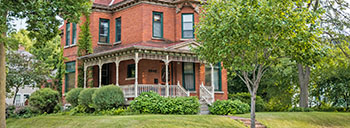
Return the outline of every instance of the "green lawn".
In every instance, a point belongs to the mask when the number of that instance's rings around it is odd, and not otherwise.
[[[327,127],[336,128],[350,128],[350,113],[345,113],[325,112],[264,112],[260,113],[256,113],[256,119],[265,125],[270,128],[323,128]],[[238,116],[245,117],[249,118],[251,116],[249,114],[245,114],[243,115],[236,115]]]
[[[121,116],[73,116],[51,115],[39,116],[27,119],[11,119],[7,120],[7,124],[8,128],[19,127],[23,128],[32,127],[43,127],[72,128],[80,127],[89,128],[96,128],[100,127],[103,128],[107,127],[126,128],[180,128],[184,127],[191,128],[230,128],[235,127],[244,128],[243,124],[226,117],[210,115],[143,115]],[[270,112],[263,112],[261,113],[257,113],[257,120],[271,128],[323,128],[327,127],[334,128],[350,128],[350,113],[319,112]],[[242,117],[249,117],[248,113],[243,115],[235,115]]]
[[[105,128],[109,127],[118,128],[180,128],[184,127],[191,128],[228,128],[237,127],[241,128],[244,127],[242,123],[238,122],[226,117],[208,115],[204,116],[200,115],[144,115],[122,116],[71,116],[51,115],[46,116],[40,116],[27,119],[11,119],[7,120],[7,124],[8,128],[20,128],[35,127],[46,128],[50,127],[59,128],[81,128],[79,127],[88,128]]]

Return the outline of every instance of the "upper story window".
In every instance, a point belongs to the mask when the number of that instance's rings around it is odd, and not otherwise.
[[[69,46],[70,38],[70,23],[66,23],[66,46]]]
[[[116,42],[120,42],[121,40],[121,17],[120,17],[116,19]]]
[[[153,12],[153,30],[152,34],[153,32],[153,37],[158,38],[163,38],[163,13],[161,12]]]
[[[99,43],[109,43],[109,20],[107,19],[100,19],[99,28]]]
[[[73,23],[72,26],[73,27],[72,30],[72,45],[76,44],[77,40],[77,27],[76,23]]]
[[[194,15],[191,13],[184,13],[186,14],[182,14],[182,38],[186,39],[190,39],[194,38]]]

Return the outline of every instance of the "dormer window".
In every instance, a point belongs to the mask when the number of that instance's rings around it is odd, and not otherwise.
[[[185,13],[187,14],[182,14],[182,38],[185,39],[193,39],[194,37],[194,15],[191,13]]]
[[[100,19],[99,28],[99,43],[109,43],[109,20],[107,19]]]
[[[163,13],[159,12],[153,12],[153,37],[158,38],[163,38],[163,15],[162,17]]]

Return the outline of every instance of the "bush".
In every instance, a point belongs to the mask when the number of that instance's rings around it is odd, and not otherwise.
[[[229,94],[228,99],[233,100],[239,100],[244,103],[247,103],[250,107],[251,101],[251,97],[250,93],[242,92],[243,93]],[[257,113],[258,112],[265,111],[265,104],[263,100],[260,96],[256,96],[256,101],[255,105]]]
[[[53,90],[49,88],[46,88],[38,90],[33,93],[32,94],[29,99],[29,104],[36,109],[41,113],[53,113],[55,109],[59,102],[59,94],[58,92]]]
[[[116,108],[124,103],[125,99],[124,98],[123,92],[118,86],[112,85],[108,85],[110,86],[106,86],[102,87],[95,91],[95,92],[92,96],[93,106],[98,110],[105,110],[109,109]]]
[[[79,98],[78,96],[78,101],[79,105],[85,106],[88,110],[88,111],[92,112],[93,110],[93,105],[92,96],[97,89],[93,88],[87,88],[83,90],[80,93]]]
[[[104,110],[97,112],[97,114],[102,115],[120,115],[124,113],[125,111],[125,109],[121,108],[115,109],[117,108],[111,108],[113,109]]]
[[[80,94],[80,92],[84,89],[80,88],[75,88],[71,90],[67,93],[67,94],[65,98],[67,99],[65,100],[73,106],[71,107],[74,107],[78,105],[78,98]]]
[[[278,111],[276,112],[285,111],[289,111],[287,110],[291,109],[292,105],[290,104],[285,104],[281,102],[282,101],[278,99],[280,98],[272,97],[272,99],[271,97],[267,103],[265,103],[265,111],[271,111],[275,112]]]
[[[250,108],[250,106],[248,104],[244,103],[239,100],[233,100],[235,101],[229,100],[217,100],[219,101],[215,101],[209,108],[210,113],[218,115],[226,115],[241,114],[248,113]]]
[[[143,92],[143,93],[132,101],[130,105],[131,109],[134,111],[142,113],[159,114],[197,114],[199,111],[199,107],[200,105],[198,99],[195,97],[185,97],[167,98],[159,96],[157,93],[151,92]]]
[[[311,112],[315,111],[311,108],[295,107],[292,108],[287,111],[292,112]]]

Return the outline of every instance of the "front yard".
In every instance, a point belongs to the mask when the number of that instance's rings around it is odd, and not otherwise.
[[[256,116],[257,120],[268,127],[269,128],[350,128],[350,113],[332,112],[260,112],[256,114]],[[249,118],[251,114],[246,114],[242,115],[237,116]]]
[[[11,119],[7,120],[7,124],[8,128],[56,128],[81,128],[105,128],[109,127],[116,128],[180,128],[184,127],[191,128],[233,128],[235,127],[240,128],[244,127],[242,123],[238,122],[226,117],[209,115],[146,115],[119,116],[73,116],[51,115],[46,116],[41,116],[25,119]]]

